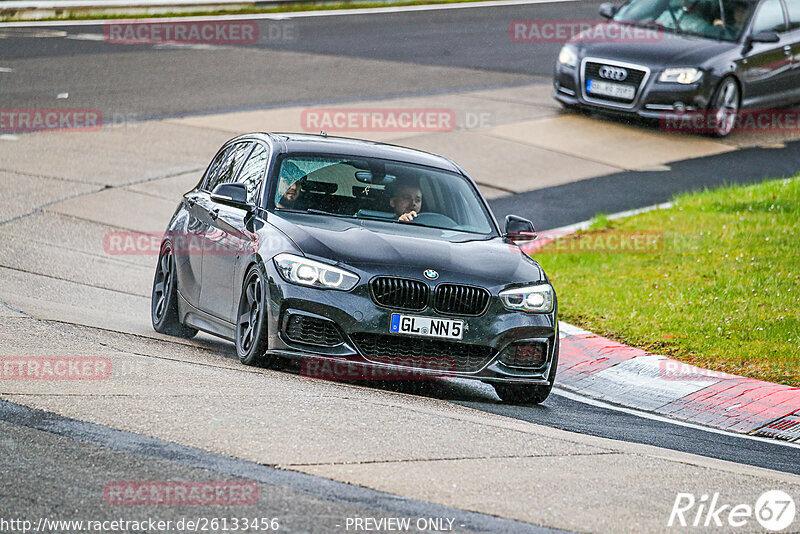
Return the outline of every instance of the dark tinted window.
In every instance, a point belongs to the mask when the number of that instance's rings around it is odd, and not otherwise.
[[[258,143],[243,166],[237,181],[246,185],[248,192],[248,201],[252,203],[258,203],[258,195],[265,173],[267,162],[268,152],[264,146]]]
[[[252,141],[235,144],[219,167],[218,172],[214,175],[214,180],[209,182],[209,190],[213,191],[216,186],[220,184],[233,182],[253,145]]]
[[[755,17],[752,33],[755,34],[764,31],[784,32],[786,28],[783,8],[780,0],[765,0],[759,7]]]

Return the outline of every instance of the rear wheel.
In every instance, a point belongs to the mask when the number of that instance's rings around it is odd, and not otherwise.
[[[246,275],[238,310],[235,342],[239,360],[245,365],[268,365],[273,359],[266,356],[268,345],[267,318],[267,287],[266,278],[260,265],[253,265]]]
[[[728,135],[732,132],[736,125],[739,113],[740,97],[740,91],[737,82],[731,77],[727,77],[719,85],[712,99],[709,109],[714,121],[713,135],[717,137],[724,137]]]
[[[198,330],[186,326],[181,323],[179,317],[177,299],[177,281],[174,257],[170,242],[165,242],[162,246],[156,269],[151,300],[151,319],[153,327],[159,333],[186,338],[192,338],[197,334]]]
[[[543,402],[548,398],[553,386],[557,370],[559,346],[557,343],[554,353],[554,358],[548,376],[550,385],[546,386],[538,385],[520,385],[500,383],[493,384],[494,389],[502,401],[512,404],[539,404]]]

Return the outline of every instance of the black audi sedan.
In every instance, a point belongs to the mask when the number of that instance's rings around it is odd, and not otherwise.
[[[736,125],[741,110],[768,110],[800,103],[800,0],[630,0],[618,8],[608,3],[600,5],[600,14],[610,20],[580,34],[563,46],[556,62],[554,80],[554,95],[564,106],[638,115],[642,117],[662,119],[694,115],[708,132],[721,136],[729,134]]]
[[[480,191],[463,169],[447,158],[396,146],[328,136],[257,133],[234,138],[221,148],[194,189],[185,194],[171,220],[161,246],[152,293],[151,320],[156,331],[189,338],[201,330],[234,342],[241,363],[271,365],[290,358],[300,359],[306,372],[347,369],[346,376],[329,373],[332,378],[412,379],[445,376],[469,378],[491,383],[503,401],[539,404],[549,395],[555,378],[559,347],[556,294],[542,268],[517,245],[536,236],[531,221],[508,215],[501,231]]]

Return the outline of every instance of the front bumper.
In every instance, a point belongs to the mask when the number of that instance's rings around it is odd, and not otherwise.
[[[554,89],[553,97],[564,104],[595,111],[623,115],[634,115],[647,119],[663,120],[669,117],[704,112],[708,107],[714,88],[713,81],[708,73],[697,83],[686,85],[674,83],[662,83],[658,81],[662,70],[636,65],[632,66],[648,71],[648,75],[638,87],[633,102],[616,102],[600,97],[592,97],[586,93],[585,59],[579,63],[577,67],[569,67],[556,62],[553,80]],[[592,62],[597,62],[614,66],[630,64],[609,60],[591,58]]]
[[[557,308],[550,314],[536,314],[506,310],[497,296],[497,289],[488,288],[492,294],[487,311],[479,316],[456,316],[440,314],[429,307],[417,313],[383,307],[376,304],[370,296],[368,275],[363,274],[360,284],[350,292],[309,288],[285,282],[270,261],[266,266],[270,285],[269,341],[270,355],[301,359],[301,373],[314,376],[313,370],[322,370],[324,377],[351,379],[420,379],[445,376],[467,378],[490,382],[549,385],[548,378],[558,351]],[[391,313],[464,320],[464,337],[457,343],[479,348],[487,354],[474,369],[463,370],[451,365],[416,365],[409,359],[385,361],[364,350],[363,336],[391,336],[394,343],[414,345],[421,337],[389,333]],[[332,322],[341,335],[341,343],[330,346],[299,342],[287,335],[288,317],[297,316]],[[537,367],[512,367],[501,361],[501,353],[511,344],[529,340],[546,346],[545,362]],[[391,275],[411,277],[399,272],[397,266],[393,266]],[[444,273],[437,283],[451,282]],[[439,355],[434,353],[427,362],[436,361]],[[443,356],[439,363],[449,358]]]

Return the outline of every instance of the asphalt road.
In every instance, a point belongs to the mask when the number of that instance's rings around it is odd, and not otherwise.
[[[513,19],[594,18],[599,1],[555,4],[465,9],[379,15],[287,19],[295,26],[294,38],[239,47],[161,47],[149,45],[116,45],[101,41],[103,26],[66,26],[37,31],[0,28],[0,67],[14,71],[0,74],[0,102],[4,108],[58,107],[60,93],[69,93],[69,106],[95,108],[140,119],[289,105],[424,94],[479,87],[498,87],[546,80],[559,44],[513,44],[508,36],[508,25]],[[240,477],[230,460],[153,441],[129,447],[138,437],[42,415],[2,403],[0,417],[4,508],[39,514],[58,498],[80,468],[96,474],[97,480],[108,480],[112,473],[125,480],[178,477],[202,479],[204,469]],[[497,200],[492,205],[499,217],[511,211],[533,218],[542,229],[584,220],[599,212],[610,212],[662,202],[677,192],[730,182],[758,181],[766,177],[791,175],[800,170],[800,144],[780,149],[752,149],[672,165],[670,171],[620,173]],[[580,433],[642,443],[798,474],[797,450],[648,420],[609,409],[595,407],[554,395],[541,408],[501,405],[488,386],[454,382],[442,382],[414,393],[450,400],[473,408]],[[352,515],[459,516],[467,530],[509,531],[509,523],[412,501],[379,494],[310,477],[296,479],[275,470],[248,465],[249,472],[259,474],[266,516],[285,516],[294,531],[328,531],[336,519]],[[76,487],[68,498],[77,515],[96,506]],[[57,459],[44,461],[55,449],[61,452]],[[80,459],[93,458],[91,465],[81,466]],[[170,510],[176,518],[185,511]]]
[[[260,108],[297,103],[314,103],[453,91],[459,89],[506,86],[547,79],[561,45],[557,43],[526,44],[511,42],[508,29],[511,22],[520,19],[596,18],[596,2],[579,2],[351,16],[335,16],[258,21],[262,42],[244,45],[187,45],[115,44],[103,40],[104,23],[82,26],[51,26],[39,28],[0,28],[0,67],[16,69],[12,74],[0,74],[0,100],[5,108],[57,106],[57,94],[69,93],[69,106],[101,109],[105,115],[134,116],[141,119],[236,109]]]

